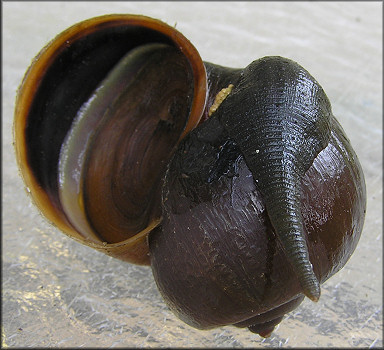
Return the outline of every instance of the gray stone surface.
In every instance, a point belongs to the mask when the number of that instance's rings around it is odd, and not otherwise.
[[[177,2],[173,3],[154,2],[3,2],[3,145],[2,328],[3,346],[14,347],[326,347],[382,347],[382,342],[382,2],[267,2]],[[196,47],[204,60],[227,66],[244,67],[253,60],[268,55],[281,55],[297,61],[309,71],[322,85],[331,101],[335,115],[341,123],[360,159],[366,176],[368,200],[367,215],[363,233],[356,251],[344,269],[324,284],[320,301],[315,304],[306,299],[301,306],[286,317],[270,338],[264,339],[243,329],[228,327],[207,331],[195,330],[177,319],[167,308],[157,290],[149,268],[126,264],[85,247],[68,238],[47,223],[32,204],[19,177],[13,148],[12,123],[16,91],[31,60],[45,44],[57,34],[78,21],[105,13],[135,13],[155,17],[177,27]]]

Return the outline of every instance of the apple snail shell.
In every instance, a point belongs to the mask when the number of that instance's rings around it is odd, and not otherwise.
[[[320,295],[320,285],[345,265],[357,245],[364,221],[366,201],[364,177],[358,160],[344,132],[332,113],[330,102],[318,82],[299,64],[281,57],[267,57],[254,61],[244,69],[227,68],[202,61],[194,46],[180,33],[162,22],[148,17],[131,15],[108,15],[90,19],[73,26],[59,35],[40,52],[27,72],[17,96],[14,127],[16,151],[21,173],[34,201],[46,218],[72,238],[114,257],[137,264],[151,265],[156,282],[169,307],[188,324],[202,329],[231,324],[267,336],[286,313],[297,307],[306,295],[316,302]]]
[[[149,265],[147,235],[159,222],[160,213],[155,213],[149,206],[157,206],[151,200],[149,191],[141,196],[143,208],[135,208],[129,213],[116,211],[115,217],[129,215],[136,221],[128,231],[117,233],[118,229],[114,227],[113,232],[119,237],[107,237],[89,229],[83,219],[86,214],[74,219],[77,226],[69,219],[63,208],[66,202],[83,209],[85,200],[83,183],[63,184],[64,188],[73,188],[72,192],[81,191],[82,195],[75,193],[69,198],[60,199],[59,185],[68,176],[63,172],[59,181],[59,159],[62,146],[74,120],[79,119],[89,104],[99,115],[77,128],[88,134],[79,140],[77,145],[67,146],[69,155],[75,149],[76,155],[66,162],[74,162],[73,174],[82,170],[84,166],[75,166],[79,162],[86,162],[81,151],[90,146],[85,138],[97,133],[91,128],[99,123],[103,117],[102,103],[109,107],[118,92],[107,93],[110,83],[103,81],[111,70],[123,57],[136,49],[149,44],[160,44],[167,45],[184,65],[184,89],[189,88],[188,100],[184,102],[184,116],[177,115],[179,134],[174,133],[172,141],[162,135],[168,150],[163,150],[157,145],[150,145],[149,135],[147,142],[149,147],[156,148],[154,153],[147,152],[155,163],[153,167],[164,167],[170,151],[180,137],[182,132],[186,133],[198,123],[205,105],[206,92],[207,86],[205,68],[197,51],[184,36],[167,25],[149,17],[129,15],[108,15],[90,19],[75,25],[60,34],[43,49],[36,58],[26,74],[17,96],[14,127],[17,158],[21,173],[34,201],[44,215],[61,230],[73,238],[117,258],[139,264]],[[171,108],[179,108],[175,96],[170,96],[168,116],[164,115],[158,117],[166,130],[167,118],[178,113]],[[125,70],[126,77],[133,80],[140,64],[140,58],[133,57],[135,67]],[[153,134],[154,120],[141,126],[136,114],[136,126]],[[136,177],[134,181],[141,181],[140,164],[125,175]],[[162,169],[158,169],[157,179],[149,179],[148,187],[154,186],[161,176]],[[149,94],[140,97],[148,104],[153,97]],[[101,102],[94,96],[98,94],[112,101]],[[131,143],[144,139],[143,135],[136,137],[133,133]],[[120,82],[114,82],[114,89],[118,91]],[[107,222],[105,212],[101,214],[102,221]],[[129,198],[124,201],[139,201],[139,198]],[[130,106],[116,106],[122,110]],[[104,204],[104,193],[99,204]],[[162,73],[165,78],[169,75],[166,71]],[[126,128],[131,126],[125,120]],[[139,149],[144,144],[136,144]],[[158,149],[165,154],[157,154]],[[108,158],[110,150],[105,150]],[[147,184],[141,183],[140,189]],[[146,80],[148,85],[154,82]],[[72,134],[81,133],[73,130]],[[126,147],[131,145],[126,141]],[[150,79],[148,72],[146,79]],[[115,177],[115,181],[122,182]],[[75,196],[79,197],[73,202]]]

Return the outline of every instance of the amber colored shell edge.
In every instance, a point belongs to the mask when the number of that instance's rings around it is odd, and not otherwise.
[[[183,35],[174,28],[158,20],[146,16],[136,15],[112,14],[92,18],[78,23],[59,34],[44,47],[34,59],[27,71],[17,93],[15,107],[15,116],[13,128],[16,156],[21,175],[26,185],[27,191],[35,204],[43,215],[56,227],[75,240],[113,257],[129,262],[141,265],[150,265],[147,237],[150,231],[159,224],[160,218],[155,220],[145,229],[133,237],[119,243],[109,244],[104,242],[96,243],[87,240],[78,233],[72,226],[61,211],[50,202],[47,192],[38,183],[28,164],[25,134],[28,112],[32,104],[33,99],[45,70],[53,61],[63,47],[101,27],[129,25],[134,26],[141,26],[158,31],[170,37],[175,44],[187,57],[191,65],[194,75],[194,102],[191,109],[190,117],[183,133],[180,138],[181,139],[198,124],[205,107],[207,91],[207,81],[205,67],[197,50]]]

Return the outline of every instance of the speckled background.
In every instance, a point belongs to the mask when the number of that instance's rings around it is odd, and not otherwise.
[[[3,2],[3,133],[2,346],[15,347],[341,347],[382,347],[382,57],[382,2],[238,2],[115,2]],[[320,82],[332,103],[334,113],[343,126],[360,159],[366,176],[368,203],[365,227],[357,249],[345,268],[324,284],[320,301],[315,304],[306,299],[299,308],[287,316],[270,338],[264,339],[243,329],[228,327],[207,331],[198,331],[182,323],[168,310],[155,286],[150,268],[126,264],[85,247],[66,237],[43,219],[28,197],[18,174],[12,142],[12,122],[16,90],[31,60],[50,39],[69,26],[84,19],[107,13],[131,13],[149,15],[176,26],[196,47],[204,60],[226,66],[243,67],[255,59],[268,55],[281,55],[299,62]]]

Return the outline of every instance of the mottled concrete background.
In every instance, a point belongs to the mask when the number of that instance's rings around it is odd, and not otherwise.
[[[275,3],[259,2],[234,3],[228,2],[177,2],[173,3],[153,2],[3,2],[3,237],[2,332],[3,346],[18,347],[274,347],[382,347],[382,4],[378,2],[279,2]],[[177,27],[196,47],[204,60],[227,66],[244,67],[253,60],[266,55],[281,55],[299,62],[321,83],[332,103],[334,113],[343,126],[360,159],[365,172],[368,194],[367,217],[362,237],[355,253],[344,269],[324,284],[320,301],[316,304],[307,300],[284,320],[270,338],[263,339],[245,330],[229,327],[200,332],[179,321],[165,306],[155,286],[150,269],[120,262],[72,241],[47,223],[40,215],[27,196],[17,170],[12,142],[12,121],[16,90],[31,60],[50,39],[69,26],[81,20],[106,13],[132,13],[153,16]]]

